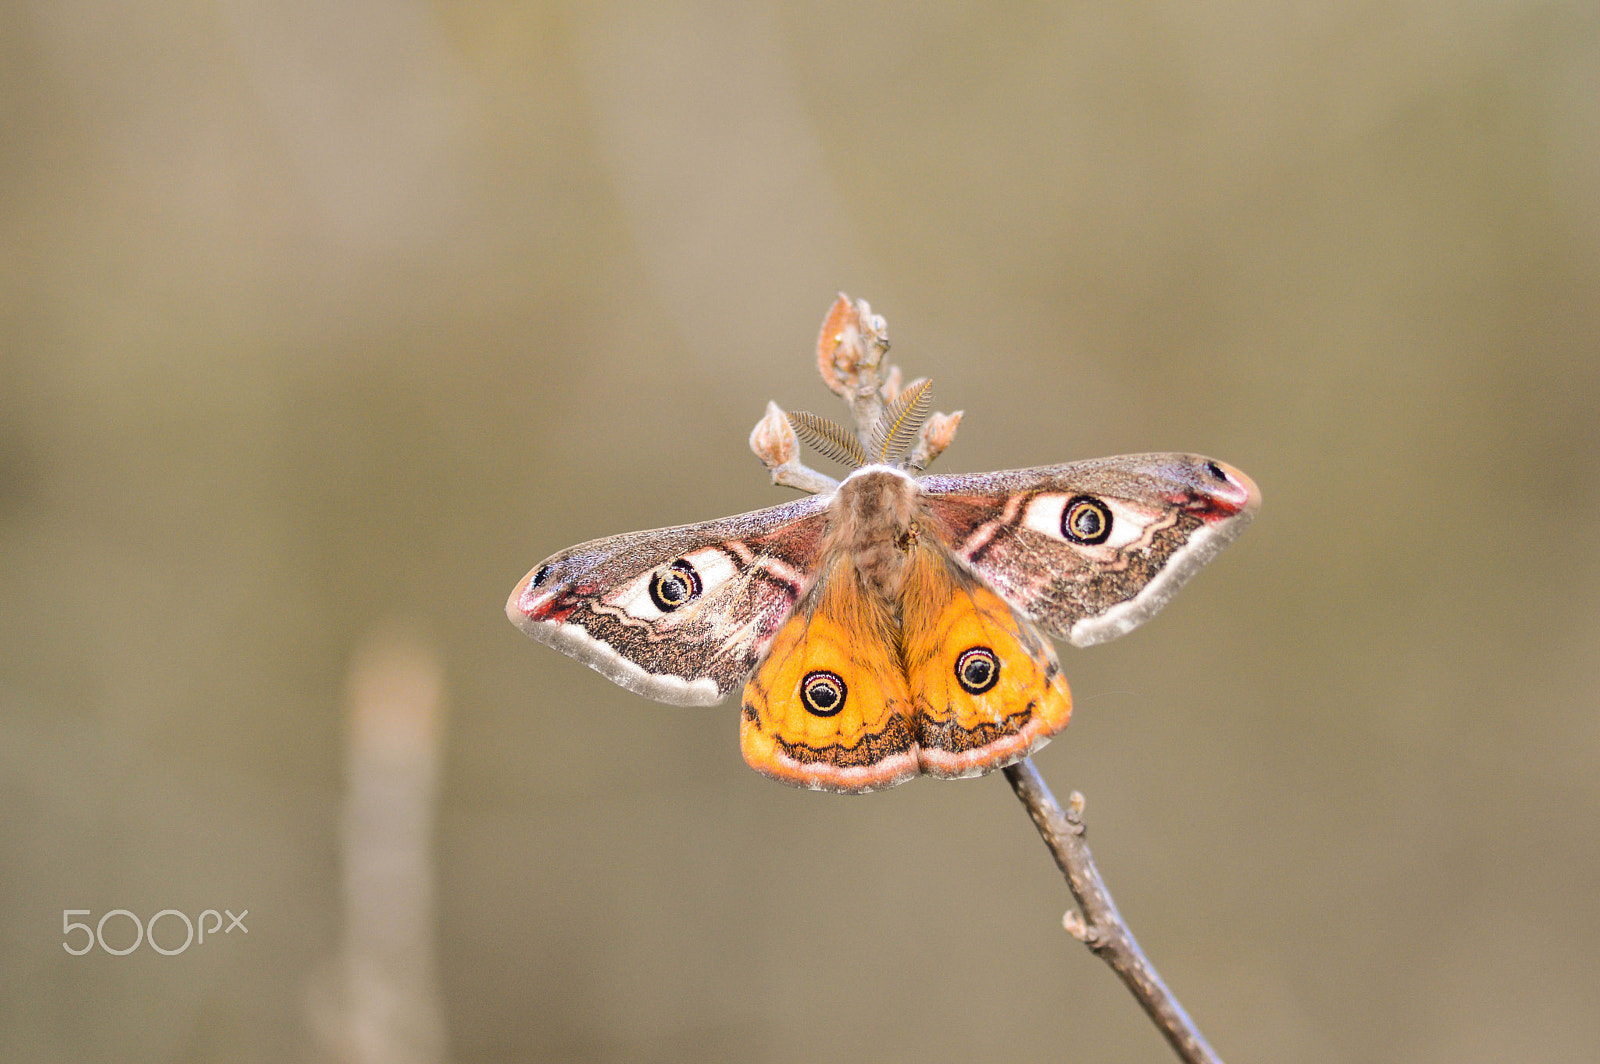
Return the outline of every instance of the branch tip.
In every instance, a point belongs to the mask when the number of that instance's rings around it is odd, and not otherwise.
[[[824,383],[850,405],[859,437],[865,447],[883,409],[883,374],[893,377],[891,368],[881,364],[888,349],[887,326],[882,317],[874,314],[866,300],[853,300],[841,291],[826,317],[819,335],[817,352],[818,368]]]

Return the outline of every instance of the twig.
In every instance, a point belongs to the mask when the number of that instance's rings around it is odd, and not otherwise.
[[[1063,921],[1067,931],[1083,942],[1117,973],[1186,1064],[1221,1064],[1218,1057],[1149,962],[1116,907],[1094,863],[1084,837],[1084,797],[1074,790],[1069,798],[1068,812],[1063,812],[1029,757],[1002,770],[1017,796],[1028,811],[1078,903],[1083,915],[1068,911]]]
[[[1063,918],[1064,928],[1114,969],[1186,1064],[1222,1064],[1142,952],[1107,891],[1084,840],[1083,795],[1074,791],[1064,813],[1028,757],[1004,769],[1005,775],[1032,818],[1062,872],[1083,916],[1069,910]],[[850,406],[860,442],[868,447],[881,413],[901,395],[899,368],[883,364],[888,345],[885,319],[872,313],[868,304],[840,293],[825,321],[818,340],[818,367],[825,383]],[[789,420],[775,404],[769,403],[767,413],[751,434],[750,447],[771,470],[774,482],[813,493],[835,489],[838,482],[800,463],[798,440]],[[962,416],[959,410],[953,414],[936,413],[926,421],[910,451],[907,465],[920,471],[950,443]]]

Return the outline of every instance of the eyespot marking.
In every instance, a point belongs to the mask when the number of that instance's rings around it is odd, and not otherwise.
[[[972,695],[982,694],[997,686],[1000,673],[1000,661],[990,648],[977,646],[963,651],[958,657],[955,664],[955,676],[962,689]]]
[[[836,715],[843,709],[847,696],[847,688],[843,680],[835,673],[825,670],[816,670],[804,675],[800,685],[801,700],[806,710],[816,716],[827,717]]]
[[[1083,495],[1072,497],[1064,507],[1061,523],[1061,532],[1069,541],[1084,545],[1095,545],[1103,543],[1110,537],[1114,523],[1111,510],[1099,500]]]
[[[652,576],[649,587],[651,602],[663,613],[674,611],[691,602],[701,594],[703,587],[700,575],[693,565],[683,559],[678,559]]]

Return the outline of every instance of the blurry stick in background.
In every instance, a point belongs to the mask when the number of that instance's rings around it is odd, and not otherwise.
[[[433,940],[435,916],[432,841],[441,758],[442,718],[442,671],[433,650],[420,638],[395,629],[370,631],[353,656],[347,683],[347,790],[342,813],[343,940],[336,964],[313,981],[310,1005],[314,1027],[333,1059],[359,1064],[439,1064],[447,1059],[447,1040],[440,1004]]]

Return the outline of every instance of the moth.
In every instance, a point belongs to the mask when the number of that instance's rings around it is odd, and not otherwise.
[[[926,416],[926,382],[917,382],[884,411],[869,448],[848,431],[813,415],[787,416],[800,438],[854,470],[833,489],[792,502],[712,521],[606,537],[560,551],[533,568],[508,597],[507,615],[524,633],[592,667],[622,687],[658,701],[686,705],[715,704],[739,688],[741,750],[751,767],[770,777],[811,789],[859,793],[893,786],[921,773],[946,779],[979,775],[1026,757],[1067,724],[1072,700],[1049,636],[1083,647],[1122,635],[1158,611],[1183,583],[1237,535],[1259,507],[1260,492],[1244,473],[1219,461],[1190,454],[1144,454],[979,474],[921,475],[909,446]]]

